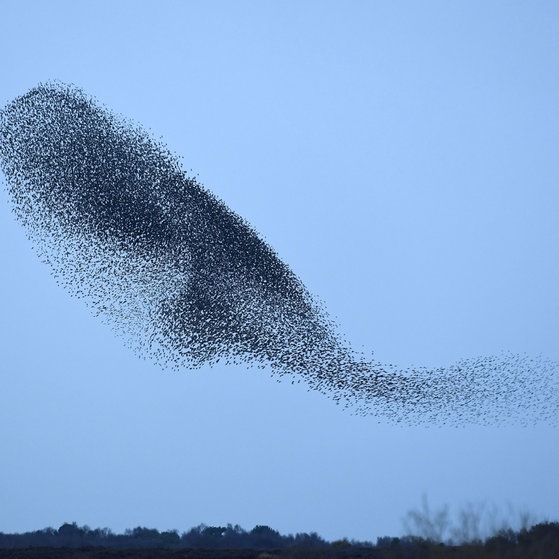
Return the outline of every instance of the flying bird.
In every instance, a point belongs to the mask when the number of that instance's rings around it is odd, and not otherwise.
[[[141,353],[163,366],[186,370],[219,363],[239,363],[266,368],[274,375],[302,381],[357,413],[410,423],[482,423],[556,421],[559,393],[556,363],[514,354],[467,359],[449,367],[400,369],[394,365],[379,363],[352,349],[324,308],[256,230],[195,179],[185,174],[178,158],[136,124],[112,113],[76,86],[51,82],[39,85],[11,102],[0,113],[0,162],[16,216],[57,280],[73,295],[81,298]]]

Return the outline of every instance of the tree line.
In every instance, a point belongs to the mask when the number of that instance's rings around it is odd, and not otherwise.
[[[177,530],[163,531],[142,527],[127,530],[122,534],[116,534],[107,528],[92,529],[87,526],[78,526],[75,522],[62,524],[58,529],[50,528],[19,534],[0,534],[0,549],[64,548],[155,549],[178,550],[182,549],[217,550],[276,550],[281,554],[281,550],[299,550],[306,557],[355,557],[375,559],[413,558],[445,558],[451,556],[455,559],[461,559],[537,557],[543,559],[559,557],[559,522],[545,522],[519,530],[505,529],[483,540],[475,540],[455,545],[417,536],[391,537],[379,537],[375,543],[343,539],[329,542],[314,533],[299,533],[295,535],[283,535],[268,526],[258,525],[248,532],[238,525],[216,526],[200,525],[180,534]]]
[[[8,534],[0,533],[0,547],[5,548],[36,547],[100,547],[123,548],[202,548],[225,549],[255,548],[262,549],[277,549],[291,547],[326,547],[330,544],[314,532],[310,533],[298,533],[294,535],[283,535],[266,525],[258,525],[248,532],[238,525],[214,526],[200,525],[180,534],[177,530],[160,531],[156,529],[141,527],[125,530],[124,534],[116,534],[108,528],[100,528],[92,529],[87,526],[79,526],[74,522],[64,524],[57,529],[50,527],[35,531],[18,534]]]

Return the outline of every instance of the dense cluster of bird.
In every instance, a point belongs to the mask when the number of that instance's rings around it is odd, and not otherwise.
[[[447,368],[402,370],[364,358],[339,336],[336,326],[294,273],[285,265],[252,227],[194,179],[186,175],[176,157],[136,125],[110,112],[75,86],[49,82],[35,88],[7,105],[0,113],[0,161],[16,215],[59,282],[103,316],[141,352],[167,367],[194,368],[217,363],[242,363],[268,368],[273,374],[299,380],[359,413],[372,414],[398,421],[447,423],[550,420],[557,416],[559,387],[554,363],[515,355],[467,360]]]

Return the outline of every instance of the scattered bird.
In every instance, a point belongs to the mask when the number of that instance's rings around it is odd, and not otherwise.
[[[178,158],[139,126],[112,113],[74,85],[43,83],[8,104],[0,113],[0,162],[17,219],[23,224],[43,260],[49,263],[58,282],[74,295],[81,298],[129,341],[139,352],[165,367],[196,368],[221,362],[266,367],[275,375],[305,382],[309,388],[321,392],[356,413],[411,424],[518,423],[557,422],[559,398],[558,366],[544,359],[512,354],[463,360],[455,365],[430,370],[423,368],[398,369],[395,365],[378,363],[353,350],[348,342],[342,339],[333,320],[292,271],[250,225],[181,168]]]

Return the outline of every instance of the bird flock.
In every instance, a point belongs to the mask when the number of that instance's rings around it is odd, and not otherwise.
[[[511,354],[468,359],[447,367],[399,369],[393,365],[379,363],[354,350],[339,334],[336,324],[298,278],[256,231],[195,179],[183,172],[179,159],[136,124],[111,112],[74,85],[51,82],[39,85],[11,102],[0,113],[0,163],[15,213],[43,260],[50,265],[56,280],[114,327],[139,352],[166,368],[193,369],[209,365],[233,363],[265,368],[274,375],[301,381],[354,412],[409,424],[476,424],[557,422],[559,407],[558,365],[539,357]]]

